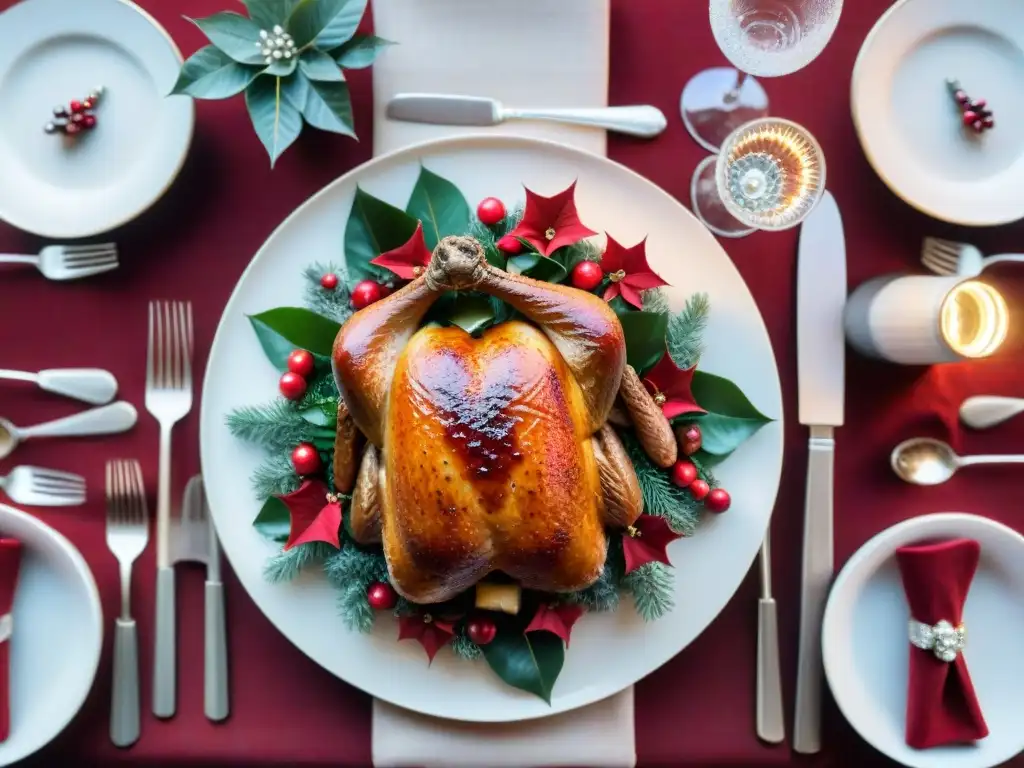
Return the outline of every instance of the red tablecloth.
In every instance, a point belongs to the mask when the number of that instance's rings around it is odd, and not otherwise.
[[[1,469],[32,462],[79,472],[88,477],[91,492],[86,507],[39,513],[78,545],[94,570],[109,623],[117,613],[118,569],[104,542],[103,465],[111,457],[139,457],[152,495],[156,492],[157,424],[143,409],[146,303],[153,298],[190,298],[195,307],[197,375],[202,369],[220,313],[240,273],[259,246],[288,213],[332,179],[370,157],[370,72],[355,72],[351,81],[360,143],[308,130],[272,171],[250,125],[241,99],[200,103],[193,149],[178,181],[151,211],[115,234],[123,255],[123,268],[103,278],[68,284],[48,283],[32,270],[10,271],[0,281],[3,367],[31,370],[59,366],[100,366],[115,373],[123,395],[140,409],[140,423],[132,433],[107,439],[27,443]],[[179,715],[165,723],[144,712],[141,740],[128,752],[114,749],[107,738],[111,667],[109,637],[93,693],[79,716],[54,744],[38,756],[37,764],[216,765],[368,765],[370,761],[370,697],[325,673],[278,634],[227,573],[232,716],[225,725],[212,725],[202,715],[202,572],[179,576]],[[972,470],[935,489],[900,485],[887,466],[893,444],[920,431],[940,435],[964,395],[982,393],[1024,396],[1024,377],[1014,365],[1023,346],[1019,337],[999,359],[926,371],[885,365],[850,356],[846,426],[837,433],[836,546],[837,565],[878,530],[912,515],[949,510],[977,512],[1022,527],[1019,477],[1013,469]],[[964,233],[914,212],[886,189],[864,159],[851,124],[848,93],[854,57],[887,0],[848,2],[834,39],[819,59],[798,74],[765,82],[774,112],[809,126],[828,157],[828,184],[842,209],[847,233],[850,287],[883,272],[915,269],[922,235],[967,237],[986,250],[1022,246],[1024,226]],[[765,747],[755,739],[753,699],[757,581],[753,572],[724,612],[690,648],[637,686],[637,750],[641,766],[785,764],[794,760],[787,747]],[[705,153],[687,136],[678,114],[678,96],[688,77],[705,66],[725,63],[710,34],[705,0],[613,0],[610,100],[614,103],[654,103],[671,119],[668,132],[652,143],[612,137],[608,153],[688,203],[691,172]],[[776,349],[785,397],[787,455],[773,526],[788,726],[792,721],[806,433],[796,422],[794,279],[796,231],[723,242],[755,295]],[[224,0],[143,1],[188,55],[205,41],[188,21],[232,5]],[[817,765],[885,764],[876,753],[860,741],[829,702],[826,717],[826,752],[809,762]],[[137,562],[134,602],[140,626],[143,701],[149,703],[152,653],[154,547]],[[24,424],[73,412],[75,404],[6,384],[0,396],[0,413]],[[198,468],[198,407],[175,429],[175,494]],[[1024,448],[1024,418],[982,435],[964,436],[965,450],[1006,451]],[[35,252],[40,241],[0,225],[0,252]],[[37,118],[7,114],[4,120]]]

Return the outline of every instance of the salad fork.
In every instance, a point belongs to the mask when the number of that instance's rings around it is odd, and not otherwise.
[[[979,249],[971,244],[930,237],[925,237],[922,247],[921,262],[928,269],[938,275],[947,276],[959,275],[967,278],[976,277],[993,264],[1007,262],[1024,262],[1024,254],[1003,254],[985,258]]]
[[[159,717],[171,717],[175,711],[176,678],[175,637],[175,596],[174,573],[170,555],[171,509],[170,493],[171,471],[171,430],[191,409],[193,399],[191,364],[192,332],[191,302],[153,302],[149,304],[149,330],[145,400],[147,409],[160,425],[157,512],[157,576],[153,712]]]
[[[44,247],[37,256],[0,254],[0,263],[11,263],[30,264],[36,266],[46,278],[61,281],[82,278],[113,270],[118,267],[118,255],[116,243],[99,243],[86,245],[53,245]]]
[[[11,500],[19,504],[31,506],[76,506],[85,502],[85,481],[83,477],[71,473],[31,466],[18,466],[7,475],[0,478],[0,486]]]
[[[133,460],[108,461],[106,469],[107,509],[106,538],[108,547],[119,563],[121,590],[121,613],[116,621],[110,731],[111,740],[116,746],[125,747],[135,742],[140,735],[140,717],[138,656],[136,624],[131,615],[130,596],[132,564],[144,550],[148,542],[148,515],[142,473],[138,462]]]

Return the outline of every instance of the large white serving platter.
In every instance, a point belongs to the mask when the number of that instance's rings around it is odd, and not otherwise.
[[[510,721],[541,717],[579,707],[616,693],[659,667],[697,638],[731,598],[757,554],[775,500],[782,464],[782,404],[777,367],[765,326],[749,290],[721,246],[679,202],[639,175],[601,157],[554,143],[507,137],[470,137],[429,142],[377,158],[336,180],[297,209],[269,238],[243,274],[226,307],[211,350],[202,397],[201,456],[213,516],[225,552],[245,588],[275,626],[301,650],[333,674],[385,701],[430,715],[469,721]],[[369,636],[348,632],[336,611],[336,593],[318,572],[305,573],[293,583],[273,585],[264,581],[261,569],[276,549],[250,525],[261,504],[249,490],[251,473],[266,455],[232,437],[224,425],[227,412],[241,405],[263,403],[276,396],[278,374],[265,358],[245,315],[302,302],[302,269],[313,261],[341,260],[345,224],[357,184],[370,193],[404,208],[422,164],[457,183],[471,204],[493,194],[510,204],[524,200],[523,184],[547,196],[578,180],[576,196],[582,220],[629,245],[647,235],[651,266],[671,283],[671,303],[678,309],[694,291],[708,292],[712,308],[702,369],[732,378],[764,413],[775,419],[722,464],[716,473],[735,499],[728,513],[709,519],[694,537],[671,544],[677,585],[676,610],[655,623],[644,624],[627,600],[616,614],[586,616],[577,626],[550,704],[504,685],[484,663],[466,663],[442,651],[430,667],[417,642],[397,642],[395,621],[383,617]]]

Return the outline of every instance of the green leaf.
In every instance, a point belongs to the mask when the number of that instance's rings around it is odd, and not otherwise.
[[[309,81],[301,71],[296,71],[286,78],[282,79],[282,95],[295,109],[301,112],[305,104],[308,97],[309,85]]]
[[[252,524],[260,534],[273,541],[282,543],[287,541],[290,531],[290,514],[285,504],[278,497],[272,496],[266,500]]]
[[[550,704],[552,690],[563,665],[565,649],[562,640],[550,632],[533,632],[527,635],[513,631],[499,631],[493,641],[481,647],[484,656],[490,666],[505,683],[536,695]]]
[[[233,96],[244,90],[261,73],[259,68],[240,64],[215,46],[209,45],[198,50],[184,62],[171,94],[185,94],[196,98],[211,99],[221,99]]]
[[[298,307],[280,307],[254,315],[249,315],[249,319],[268,358],[274,366],[283,371],[287,369],[287,356],[296,349],[304,349],[316,355],[326,358],[330,358],[334,341],[341,326],[334,321],[317,314],[307,309]]]
[[[314,49],[308,49],[301,54],[299,61],[299,67],[309,80],[331,82],[343,81],[344,77],[338,65],[327,53]]]
[[[358,27],[368,0],[299,0],[288,21],[287,28],[299,49],[311,43],[323,50],[328,50],[338,47],[352,37]]]
[[[296,70],[298,63],[298,57],[293,55],[287,58],[283,57],[272,61],[264,70],[265,74],[281,77],[286,77],[291,74]]]
[[[619,321],[622,326],[626,343],[627,362],[641,375],[658,362],[665,352],[665,336],[668,319],[666,314],[636,311],[619,314]]]
[[[332,52],[335,60],[340,67],[348,69],[358,69],[370,66],[382,50],[396,43],[373,35],[355,35],[351,40]]]
[[[453,183],[421,166],[419,175],[405,210],[408,214],[422,221],[425,241],[428,249],[433,251],[440,239],[449,235],[462,235],[468,230],[470,219],[470,208],[462,193]]]
[[[275,25],[284,26],[298,0],[241,0],[248,10],[250,18],[261,28],[270,32]]]
[[[722,457],[727,456],[772,419],[758,411],[735,384],[726,378],[698,370],[694,373],[691,389],[695,399],[708,413],[704,414],[687,414],[687,419],[700,422],[702,436],[702,449],[705,453]]]
[[[380,254],[404,244],[414,234],[418,221],[403,211],[357,188],[345,230],[344,247],[347,272],[351,280],[378,279],[385,273],[368,263]]]
[[[455,297],[451,310],[447,317],[451,324],[458,326],[470,334],[474,333],[491,325],[494,319],[494,312],[493,305],[488,296],[460,294]]]
[[[309,79],[309,87],[302,115],[309,124],[316,128],[355,137],[348,85],[343,82],[324,82]]]
[[[219,12],[207,17],[190,20],[199,27],[214,45],[237,62],[245,64],[264,64],[260,41],[260,28],[253,20],[234,12]]]
[[[245,99],[250,118],[257,134],[269,154],[272,168],[278,158],[298,137],[302,129],[302,118],[298,110],[287,99],[282,99],[281,90],[282,78],[266,76],[255,79],[245,91]]]
[[[538,280],[555,283],[561,282],[567,276],[567,271],[561,263],[551,258],[547,258],[534,251],[509,258],[507,262],[507,270],[514,274],[521,274]]]

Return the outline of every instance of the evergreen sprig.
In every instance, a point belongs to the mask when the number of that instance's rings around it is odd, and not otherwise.
[[[336,550],[328,544],[321,542],[311,542],[276,554],[265,564],[263,572],[264,578],[273,583],[291,581],[304,569],[310,565],[319,563]]]
[[[659,562],[650,562],[625,575],[622,581],[622,587],[632,595],[637,612],[646,622],[658,619],[674,607],[674,577],[669,567]]]
[[[306,268],[303,274],[305,282],[304,301],[307,308],[316,313],[329,318],[339,323],[344,323],[352,313],[350,302],[350,292],[348,288],[348,276],[344,267],[333,263],[321,263],[317,262]],[[332,290],[325,289],[321,284],[321,277],[326,274],[335,274],[338,278],[338,285]]]
[[[481,657],[482,652],[479,646],[470,639],[466,633],[466,622],[459,622],[455,629],[455,633],[451,642],[452,649],[455,655],[463,659],[471,661]]]
[[[330,583],[339,589],[338,606],[341,617],[349,628],[363,632],[370,632],[376,614],[367,599],[367,590],[374,581],[388,581],[388,573],[385,559],[382,552],[362,549],[349,540],[345,540],[342,548],[327,558],[324,563],[324,571]]]
[[[688,368],[697,364],[703,352],[703,339],[710,307],[708,296],[704,293],[696,293],[689,298],[683,310],[669,318],[666,336],[668,354],[679,368]]]
[[[588,611],[601,612],[611,612],[618,608],[620,601],[620,586],[625,568],[620,534],[608,537],[608,548],[604,567],[597,581],[588,588],[570,594],[567,598],[570,602],[584,606]]]
[[[654,464],[648,457],[634,435],[628,432],[618,432],[635,470],[644,499],[644,511],[648,514],[664,517],[675,531],[688,536],[693,534],[699,521],[702,505],[689,492],[673,484],[668,472]]]
[[[267,404],[241,407],[230,413],[227,418],[227,425],[232,435],[240,439],[260,445],[272,454],[290,450],[299,443],[312,441],[316,435],[317,427],[305,419],[297,408],[286,400],[278,399]]]
[[[276,454],[267,458],[254,472],[251,478],[252,488],[257,497],[264,500],[274,495],[284,495],[297,490],[301,482],[291,462],[289,455]]]

